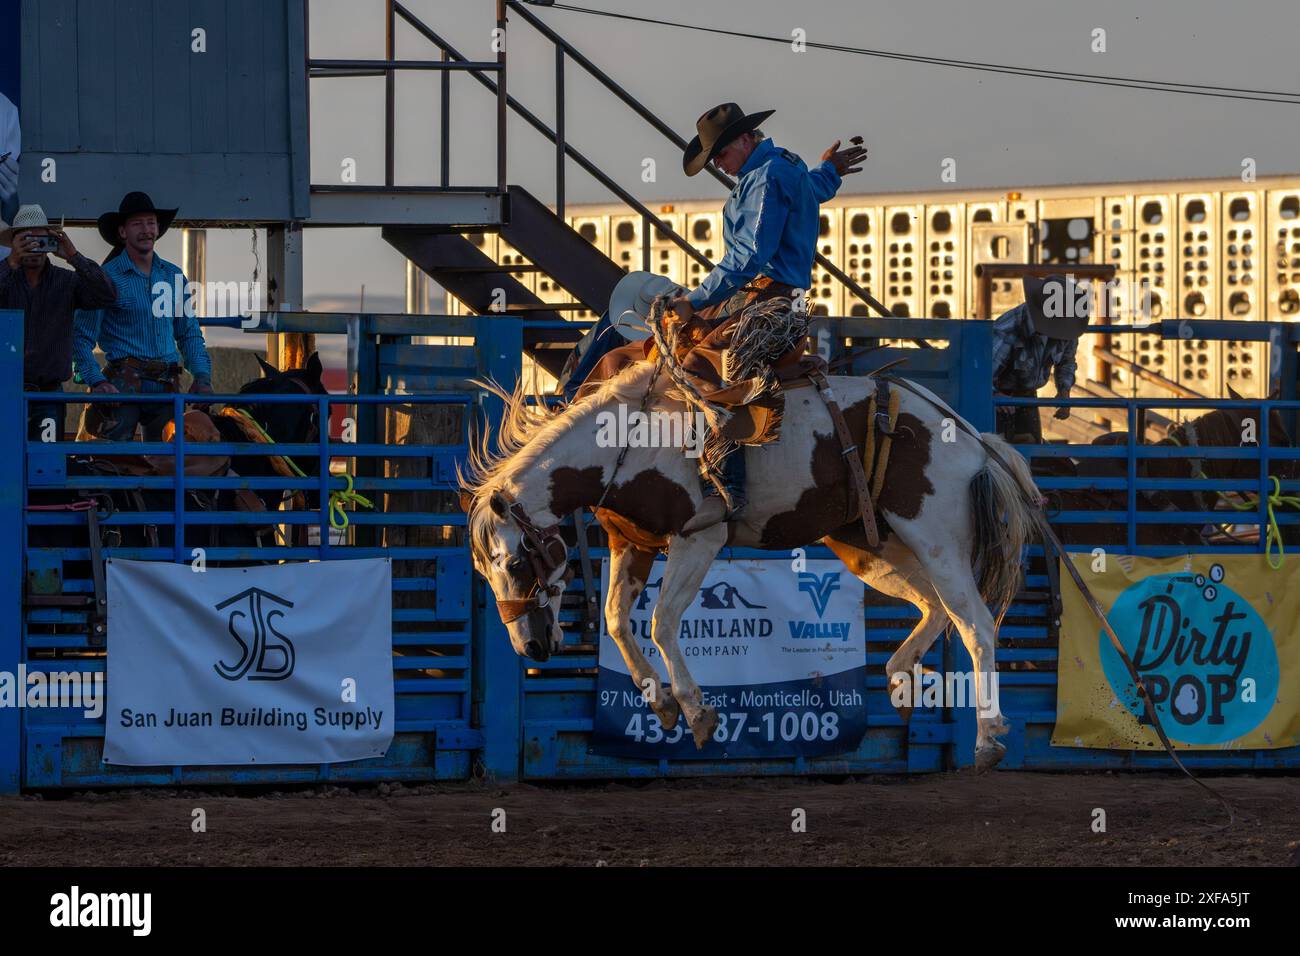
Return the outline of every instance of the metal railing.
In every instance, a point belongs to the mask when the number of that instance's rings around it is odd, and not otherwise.
[[[518,15],[554,45],[556,61],[556,129],[552,130],[520,106],[516,110],[556,146],[556,181],[557,215],[563,217],[565,189],[565,156],[569,156],[626,204],[642,215],[642,249],[643,269],[650,271],[650,225],[707,269],[715,265],[683,237],[656,216],[645,206],[603,174],[564,140],[565,85],[564,72],[566,57],[581,67],[677,148],[684,151],[689,143],[666,123],[570,43],[553,30],[517,0],[505,0],[505,6]],[[893,313],[823,255],[816,252],[815,261],[848,290],[884,317],[893,317]],[[705,170],[730,191],[735,185],[735,181],[709,165]],[[518,104],[511,98],[510,104],[514,109]]]
[[[432,71],[440,73],[440,189],[452,189],[450,182],[450,80],[452,72],[467,72],[479,78],[495,73],[499,81],[492,86],[496,96],[496,191],[504,193],[507,188],[507,137],[505,15],[505,0],[497,0],[497,59],[489,61],[470,60],[457,53],[398,0],[385,0],[385,54],[383,60],[308,58],[308,78],[385,77],[384,165],[385,169],[384,187],[395,188],[396,77],[397,71]],[[396,26],[399,17],[439,48],[441,55],[438,60],[400,60],[396,58]]]

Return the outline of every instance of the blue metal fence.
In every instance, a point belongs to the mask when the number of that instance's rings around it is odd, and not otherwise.
[[[101,764],[103,724],[63,710],[0,708],[0,789],[155,784],[455,779],[482,771],[503,779],[930,771],[964,765],[972,759],[974,711],[918,709],[905,725],[888,702],[883,664],[917,619],[912,607],[871,595],[868,601],[868,733],[857,751],[829,758],[735,762],[626,760],[587,753],[595,707],[597,644],[583,625],[585,597],[580,580],[572,583],[562,610],[565,646],[545,664],[524,663],[514,655],[483,582],[472,575],[462,515],[452,502],[455,463],[465,457],[472,417],[490,428],[501,417],[498,399],[466,385],[469,375],[492,376],[508,386],[520,376],[524,322],[511,318],[270,315],[257,330],[349,333],[355,343],[356,395],[257,397],[259,402],[315,402],[322,423],[333,406],[347,405],[356,419],[356,441],[273,446],[276,453],[315,457],[321,474],[304,479],[201,478],[183,475],[143,478],[68,476],[66,460],[84,451],[193,455],[193,443],[39,443],[25,440],[26,401],[20,390],[22,314],[0,311],[0,403],[21,413],[0,416],[0,555],[21,556],[22,574],[0,575],[0,669],[103,670],[105,652],[90,633],[95,582],[87,571],[91,550],[82,543],[41,546],[43,530],[84,528],[85,513],[26,510],[33,493],[145,488],[172,495],[170,509],[103,515],[106,529],[153,523],[176,530],[172,543],[155,547],[106,547],[105,555],[186,562],[207,527],[261,520],[245,513],[185,511],[185,491],[252,486],[313,490],[328,500],[330,463],[346,462],[358,491],[375,499],[375,511],[353,511],[346,539],[331,541],[327,510],[276,513],[290,541],[263,549],[208,548],[207,560],[314,560],[387,554],[394,559],[394,668],[398,707],[397,738],[386,758],[334,766],[242,768],[200,767],[118,768]],[[1026,585],[998,635],[1001,702],[1012,727],[1005,766],[1030,768],[1165,766],[1160,755],[1050,747],[1057,690],[1053,583],[1038,552],[1031,552]],[[993,428],[989,324],[900,319],[899,328],[838,319],[830,335],[841,342],[866,335],[925,336],[941,348],[879,350],[853,363],[858,374],[905,356],[900,373],[930,386],[982,430]],[[1174,520],[1137,506],[1144,489],[1209,487],[1204,479],[1143,479],[1136,463],[1178,453],[1132,442],[1107,448],[1072,445],[1020,447],[1030,458],[1120,456],[1127,474],[1120,479],[1040,478],[1044,490],[1092,487],[1125,491],[1124,505],[1108,512],[1086,511],[1057,516],[1080,524],[1125,523],[1132,554],[1160,554],[1170,550],[1136,545],[1139,527]],[[1295,460],[1297,451],[1271,445],[1265,413],[1258,448],[1197,449],[1202,458],[1244,458],[1258,462],[1258,477],[1210,486],[1259,494],[1279,461]],[[1187,754],[1192,766],[1242,768],[1298,765],[1300,754],[1289,750]],[[451,409],[460,418],[430,441],[397,435],[393,422],[421,407]],[[943,640],[923,660],[933,671],[968,671],[970,662],[960,640]],[[266,453],[266,445],[203,443],[204,454]],[[1141,408],[1171,405],[1162,400],[1116,400],[1133,425]],[[596,572],[608,554],[594,531],[589,552]],[[192,401],[190,396],[159,396],[138,401],[171,403],[174,413]],[[1300,402],[1247,401],[1250,408],[1294,410]],[[768,552],[729,548],[723,558],[772,557]],[[53,397],[78,402],[123,401],[79,394]],[[1222,407],[1227,402],[1177,402],[1180,407]],[[1235,524],[1265,517],[1258,508],[1253,515],[1231,514]],[[808,557],[832,557],[828,549],[812,547]],[[314,526],[314,542],[292,530]],[[428,335],[442,336],[435,345],[418,344]],[[1104,402],[1074,400],[1080,408]]]
[[[0,789],[107,785],[346,781],[469,777],[477,761],[508,774],[517,759],[517,740],[488,739],[478,714],[491,711],[501,688],[484,677],[502,662],[476,659],[476,642],[484,637],[474,599],[463,515],[454,502],[456,464],[467,456],[469,427],[489,399],[465,389],[469,375],[495,376],[509,382],[519,371],[518,320],[503,319],[482,330],[462,318],[448,324],[459,344],[412,346],[382,317],[361,317],[351,327],[360,340],[360,380],[385,384],[390,395],[253,395],[259,405],[315,403],[319,422],[328,423],[330,409],[343,405],[355,424],[355,442],[332,441],[324,425],[319,441],[307,443],[189,442],[179,429],[173,442],[28,442],[26,432],[27,402],[170,404],[174,421],[189,404],[249,402],[250,396],[22,395],[22,312],[0,312],[0,392],[12,414],[0,417],[0,537],[17,573],[4,576],[0,671],[104,671],[103,637],[94,632],[96,592],[86,510],[48,510],[48,502],[85,503],[97,495],[134,488],[151,494],[150,510],[92,510],[109,539],[101,556],[188,562],[199,545],[210,562],[330,560],[385,555],[394,560],[393,639],[396,719],[394,743],[384,758],[337,765],[246,768],[196,767],[120,768],[101,763],[104,719],[87,720],[79,709],[0,707]],[[329,507],[269,513],[189,508],[189,492],[245,488],[315,491],[322,503],[343,484],[330,465],[344,465],[356,491],[371,498],[376,508],[349,510],[347,531],[331,535]],[[259,455],[268,453],[315,461],[320,473],[305,478],[185,475],[184,459],[201,455]],[[99,460],[115,454],[175,456],[174,474],[138,476],[69,473],[68,462],[93,453]],[[260,547],[210,545],[209,527],[274,524],[276,542]],[[397,440],[390,432],[432,406],[445,410],[430,440]],[[115,543],[112,533],[152,526],[166,530],[172,541]],[[404,382],[393,353],[403,349],[412,373]],[[490,644],[516,669],[513,655],[505,639]],[[422,394],[404,394],[412,377]],[[39,498],[47,509],[28,507]]]

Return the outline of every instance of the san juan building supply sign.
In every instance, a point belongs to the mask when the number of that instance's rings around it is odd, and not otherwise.
[[[1166,559],[1107,556],[1071,555],[1085,582],[1096,596],[1151,695],[1163,727],[1177,749],[1206,750],[1286,748],[1300,744],[1300,562],[1290,558],[1279,571],[1271,570],[1263,555],[1199,555]],[[1057,720],[1051,743],[1055,746],[1158,750],[1161,746],[1125,665],[1068,575],[1062,575],[1063,613],[1058,670]]]
[[[107,562],[108,625],[105,763],[133,766],[206,765],[323,764],[382,756],[392,741],[394,722],[391,617],[391,565],[388,559],[347,560],[195,571],[190,565],[113,559]]]
[[[682,621],[678,638],[681,651],[701,687],[704,701],[717,709],[720,723],[711,741],[698,751],[684,718],[666,729],[646,704],[606,626],[602,624],[596,711],[591,753],[651,759],[702,759],[815,756],[852,751],[859,745],[866,730],[864,586],[837,561],[809,560],[802,571],[795,571],[788,560],[715,561]],[[669,685],[663,659],[651,638],[651,618],[660,589],[664,562],[653,565],[646,588],[632,609],[631,624],[636,642],[665,687]],[[608,589],[607,571],[602,574],[602,593]]]

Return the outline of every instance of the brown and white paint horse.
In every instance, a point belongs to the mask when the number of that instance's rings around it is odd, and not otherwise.
[[[697,463],[679,448],[631,447],[615,475],[620,447],[602,447],[597,438],[602,413],[638,410],[655,371],[643,362],[625,369],[590,395],[558,410],[530,406],[519,391],[508,399],[496,449],[477,448],[461,480],[475,565],[493,589],[517,654],[542,661],[559,645],[556,599],[567,571],[555,526],[566,514],[596,506],[609,486],[597,516],[609,534],[611,557],[605,611],[607,626],[633,677],[666,729],[684,716],[699,747],[714,733],[718,715],[702,698],[678,645],[679,625],[714,558],[725,544],[786,551],[823,540],[856,576],[877,590],[915,604],[922,619],[886,664],[892,688],[907,677],[951,620],[974,661],[979,688],[996,687],[994,654],[996,625],[1020,586],[1021,547],[1034,535],[1039,497],[1024,459],[996,435],[982,436],[1009,467],[998,464],[948,407],[899,387],[901,415],[878,506],[890,531],[872,550],[853,509],[856,497],[828,411],[814,388],[787,391],[781,437],[771,445],[745,448],[749,504],[736,521],[684,536],[678,533],[702,502]],[[657,675],[639,649],[629,625],[629,611],[644,587],[653,559],[663,549],[667,554],[659,599],[652,616],[652,639],[666,663],[671,689],[660,688]],[[865,438],[873,378],[831,377],[831,385],[857,443]],[[994,700],[980,700],[975,763],[980,770],[994,766],[1006,750],[996,738],[1008,729]],[[687,414],[662,376],[646,409]]]

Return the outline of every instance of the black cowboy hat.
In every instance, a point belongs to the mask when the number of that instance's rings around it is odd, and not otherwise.
[[[683,169],[688,176],[693,176],[703,170],[716,155],[738,136],[753,131],[775,111],[767,110],[747,115],[735,102],[722,104],[704,113],[697,121],[697,134],[687,146],[683,158]]]
[[[1040,278],[1025,276],[1022,280],[1026,303],[1036,333],[1053,339],[1070,340],[1080,338],[1088,325],[1089,317],[1086,311],[1081,315],[1072,314],[1078,300],[1077,280],[1065,275],[1053,275]],[[1055,295],[1058,301],[1066,305],[1065,314],[1055,314],[1056,310],[1046,309],[1048,296]]]
[[[179,209],[158,209],[146,193],[139,191],[132,191],[124,196],[116,212],[108,212],[99,216],[97,223],[99,234],[110,246],[117,247],[123,242],[118,235],[118,228],[131,216],[152,213],[157,217],[159,229],[157,238],[161,238],[170,226]]]

